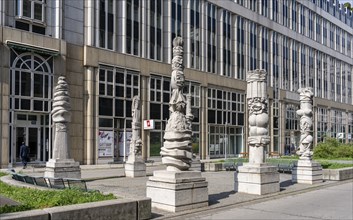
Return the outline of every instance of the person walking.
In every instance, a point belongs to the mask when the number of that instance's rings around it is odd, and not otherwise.
[[[23,168],[24,169],[26,169],[28,160],[29,149],[28,146],[27,147],[23,141],[22,144],[20,148],[20,156],[22,160]]]

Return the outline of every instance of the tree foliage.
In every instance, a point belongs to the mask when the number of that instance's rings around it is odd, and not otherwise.
[[[344,144],[333,138],[328,138],[330,139],[326,139],[326,141],[322,143],[319,143],[314,149],[314,158],[319,159],[326,159],[345,158],[349,158],[353,159],[353,144]]]

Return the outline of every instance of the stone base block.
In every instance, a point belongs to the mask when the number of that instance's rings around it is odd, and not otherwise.
[[[75,178],[80,179],[81,177],[81,171],[80,167],[79,162],[76,162],[72,159],[67,159],[63,160],[57,159],[50,159],[46,164],[45,172],[44,175],[45,177],[58,178]]]
[[[201,172],[197,171],[169,171],[163,170],[161,171],[155,171],[153,176],[148,179],[147,183],[147,187],[146,191],[147,197],[150,197],[152,201],[152,207],[160,209],[167,211],[174,212],[197,208],[208,206],[208,182],[201,176]]]
[[[131,178],[138,177],[145,177],[146,175],[146,164],[143,162],[137,161],[139,162],[127,162],[125,165],[125,173],[126,177],[133,177]]]
[[[277,167],[273,166],[270,166],[266,164],[246,164],[238,168],[238,173],[235,173],[235,179],[234,190],[237,192],[241,192],[250,194],[263,195],[278,192],[280,191],[279,178],[279,174],[277,171]]]
[[[292,170],[292,182],[295,183],[312,184],[319,183],[323,181],[323,172],[320,163],[314,161],[308,160],[299,160],[294,166]]]

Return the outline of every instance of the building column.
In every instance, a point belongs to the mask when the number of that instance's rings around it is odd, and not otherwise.
[[[208,91],[207,87],[202,86],[200,87],[201,91],[200,96],[201,94],[200,101],[201,99],[200,112],[200,148],[201,146],[200,155],[200,159],[205,159],[209,157],[208,152],[208,123],[207,104],[207,100],[208,94],[207,96]]]
[[[163,38],[163,62],[167,63],[171,63],[172,55],[171,49],[172,47],[172,41],[171,36],[172,34],[171,25],[172,17],[171,19],[172,9],[172,1],[163,1],[163,11],[166,13],[163,13]]]
[[[148,96],[149,89],[148,88],[148,77],[146,76],[141,75],[140,77],[141,87],[140,95],[141,105],[141,127],[142,151],[142,159],[146,160],[149,156],[149,147],[150,142],[149,135],[150,134],[149,130],[144,130],[144,126],[143,125],[145,120],[149,119],[148,110],[149,101],[147,100]]]
[[[96,113],[96,89],[95,91],[96,83],[96,75],[95,68],[91,66],[85,68],[84,81],[84,87],[85,85],[84,93],[84,107],[85,105],[84,112],[84,151],[84,164],[90,165],[95,163],[96,149],[96,136],[97,132],[96,125],[97,118]]]
[[[279,142],[278,153],[281,154],[284,152],[285,140],[285,134],[286,128],[285,130],[286,116],[286,103],[282,100],[280,100],[279,103]],[[281,89],[280,92],[281,94]]]
[[[14,161],[12,161],[15,156],[13,153],[14,148],[10,142],[10,127],[9,121],[10,123],[10,116],[9,112],[10,108],[9,102],[10,88],[10,78],[9,70],[10,72],[9,66],[10,60],[10,50],[6,49],[4,45],[0,45],[0,51],[3,56],[1,57],[0,62],[0,73],[1,71],[0,78],[1,83],[0,86],[0,136],[1,140],[0,145],[0,168],[6,168]],[[9,154],[12,147],[11,156],[9,159]],[[2,1],[0,4],[4,4]],[[13,143],[14,141],[12,137]]]

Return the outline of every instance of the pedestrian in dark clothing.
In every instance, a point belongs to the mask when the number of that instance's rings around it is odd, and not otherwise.
[[[29,150],[28,145],[27,147],[23,141],[22,144],[20,148],[20,156],[22,160],[23,168],[24,170],[27,166],[27,165]]]

